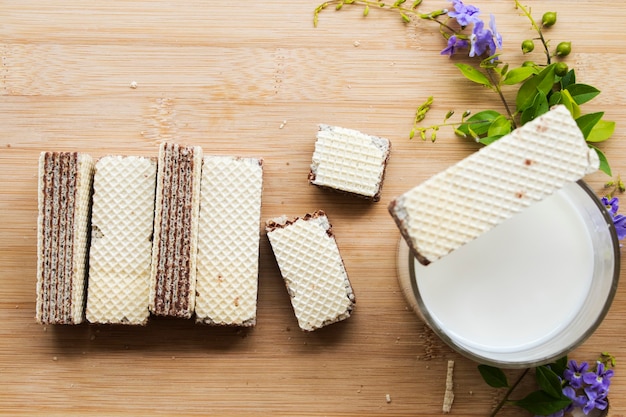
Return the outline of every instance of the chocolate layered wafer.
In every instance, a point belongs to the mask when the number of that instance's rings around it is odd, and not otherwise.
[[[239,158],[227,156],[205,156],[203,164],[202,174],[200,224],[198,245],[196,301],[195,313],[197,322],[219,325],[252,326],[256,323],[261,201],[263,175],[262,160],[254,158]]]
[[[150,310],[154,315],[190,318],[194,310],[196,277],[196,266],[202,151],[200,147],[185,146],[174,143],[164,143],[160,146],[158,163],[151,275],[150,302]]]
[[[92,227],[89,270],[89,287],[87,299],[86,316],[87,320],[92,323],[145,324],[149,315],[149,301],[156,172],[156,159],[131,156],[108,156],[99,159],[95,166],[92,214]]]
[[[43,324],[77,324],[82,322],[84,317],[86,278],[86,266],[88,254],[88,229],[93,170],[93,159],[87,154],[72,152],[42,152],[39,161],[38,198],[38,243],[36,320]]]
[[[300,328],[306,331],[312,331],[350,317],[355,303],[355,296],[329,222],[325,213],[320,210],[301,218],[289,219],[284,217],[266,221],[266,232],[283,278]]]
[[[566,185],[599,168],[598,154],[586,144],[584,137],[570,113],[564,106],[557,106],[552,110],[434,176],[392,201],[389,206],[389,210],[415,257],[424,265],[435,261],[480,236],[530,205],[543,199]]]
[[[351,129],[336,126],[320,125],[315,145],[309,176],[309,183],[325,188],[351,194],[374,201],[379,201],[382,189],[385,171],[390,152],[390,141],[385,138],[370,135]]]

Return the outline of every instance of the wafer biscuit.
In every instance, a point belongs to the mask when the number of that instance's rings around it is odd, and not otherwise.
[[[300,328],[306,331],[312,331],[350,317],[355,303],[355,297],[328,219],[324,211],[318,211],[300,218],[289,220],[283,217],[266,221],[266,231],[289,295]]]
[[[204,156],[202,173],[200,224],[198,243],[196,301],[195,312],[197,321],[209,324],[222,325],[252,326],[256,324],[256,305],[257,301],[261,200],[263,175],[262,160],[253,158],[239,158],[227,156]]]
[[[310,183],[319,186],[359,196],[374,201],[379,201],[386,167],[390,151],[390,141],[384,138],[368,135],[355,130],[321,124],[318,130],[309,177]]]
[[[42,152],[39,159],[38,196],[38,242],[36,320],[43,324],[77,324],[83,322],[86,281],[86,265],[88,254],[88,228],[91,192],[93,176],[93,161],[89,155],[75,152]]]
[[[535,202],[539,201],[564,186],[598,169],[599,161],[597,153],[588,147],[582,134],[566,107],[558,106],[547,113],[528,123],[490,145],[473,154],[446,170],[435,175],[391,202],[388,209],[416,258],[424,265],[435,261],[481,235]]]
[[[199,203],[202,156],[201,147],[184,146],[173,143],[162,143],[159,152],[155,208],[154,235],[152,257],[150,297],[150,310],[154,315],[190,318],[194,311],[195,293]]]
[[[87,297],[86,318],[91,323],[145,324],[149,315],[149,298],[156,172],[156,160],[142,157],[107,156],[99,159],[95,166],[93,203],[92,210],[92,228],[89,270],[89,288]]]

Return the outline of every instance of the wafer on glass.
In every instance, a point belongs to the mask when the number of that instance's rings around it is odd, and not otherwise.
[[[563,106],[557,106],[552,110],[485,147],[405,193],[391,202],[388,209],[416,258],[424,265],[435,261],[476,238],[535,202],[542,200],[567,184],[573,182],[598,169],[599,158],[596,152],[588,147],[580,130],[568,110]]]

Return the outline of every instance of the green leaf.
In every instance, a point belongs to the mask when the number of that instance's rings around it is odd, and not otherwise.
[[[504,116],[501,115],[496,118],[491,124],[488,129],[487,135],[491,137],[492,136],[503,136],[511,132],[512,126],[510,120]]]
[[[469,80],[474,82],[488,87],[493,89],[493,87],[490,81],[483,73],[472,66],[467,64],[461,63],[454,64],[459,68],[462,74]]]
[[[570,404],[571,400],[563,395],[560,398],[556,399],[552,397],[544,391],[536,391],[531,393],[523,399],[515,401],[512,403],[536,415],[549,415],[561,410]]]
[[[538,90],[531,105],[525,109],[522,113],[520,120],[521,124],[524,124],[530,121],[543,114],[548,112],[549,108],[548,100],[546,96],[543,92]]]
[[[566,75],[562,77],[560,81],[561,85],[561,89],[564,89],[571,85],[575,84],[576,80],[575,72],[572,68]]]
[[[545,366],[538,366],[536,369],[536,379],[539,387],[549,395],[554,398],[559,399],[563,395],[561,381],[558,375],[552,370],[548,367],[544,365]]]
[[[501,369],[487,365],[478,365],[478,369],[484,381],[490,386],[494,388],[504,388],[508,387],[507,377]]]
[[[516,98],[516,110],[521,112],[531,106],[532,106],[538,91],[540,91],[547,96],[554,84],[555,77],[554,72],[554,63],[545,68],[538,74],[526,80],[519,88]]]
[[[531,67],[518,67],[520,68],[515,68],[506,73],[506,75],[503,80],[503,84],[508,85],[513,85],[522,82],[532,75],[536,74],[535,68]]]
[[[479,139],[479,143],[483,144],[484,145],[488,145],[503,137],[504,135],[492,135],[494,136],[489,136]]]
[[[568,363],[568,358],[567,356],[563,356],[548,366],[558,375],[563,375],[564,372],[567,367]]]
[[[559,91],[555,91],[551,93],[548,98],[548,103],[550,107],[554,106],[561,103],[561,92]]]
[[[573,98],[568,90],[561,90],[561,101],[564,106],[569,110],[573,118],[576,119],[580,116],[580,107]]]
[[[597,88],[584,84],[573,84],[569,85],[565,88],[570,94],[576,103],[580,105],[585,103],[597,96],[601,92]]]
[[[586,138],[587,142],[591,142],[595,143],[604,141],[608,139],[613,135],[615,128],[615,122],[611,121],[600,120],[595,124]]]
[[[502,116],[499,112],[491,110],[484,110],[473,115],[460,125],[457,130],[462,131],[465,135],[469,135],[476,138],[487,134],[489,128],[494,120],[501,116]]]
[[[600,164],[599,169],[606,174],[611,177],[612,177],[612,173],[608,160],[603,152],[595,146],[591,145],[588,145],[597,152],[600,162]]]
[[[575,120],[584,137],[587,138],[589,135],[592,129],[600,120],[604,114],[604,112],[595,112],[597,113],[592,113],[580,116]]]

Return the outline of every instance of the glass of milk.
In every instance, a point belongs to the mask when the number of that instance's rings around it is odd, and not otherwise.
[[[401,238],[398,254],[398,280],[410,305],[438,336],[454,349],[477,362],[508,368],[527,367],[548,363],[568,353],[588,338],[599,325],[610,307],[619,279],[619,245],[612,221],[604,206],[584,182],[580,181],[569,185],[542,201],[535,204],[471,242],[427,266],[420,264],[409,252],[408,247]]]

